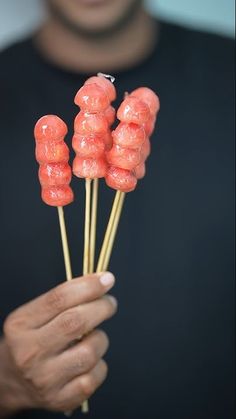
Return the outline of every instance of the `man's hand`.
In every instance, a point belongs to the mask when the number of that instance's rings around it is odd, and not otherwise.
[[[108,337],[102,330],[93,330],[105,320],[109,318],[115,313],[117,304],[115,298],[104,294],[114,285],[114,277],[108,273],[99,275],[92,275],[75,279],[59,286],[16,310],[8,316],[4,325],[4,338],[0,344],[0,407],[2,412],[10,413],[27,408],[41,408],[56,411],[66,411],[75,409],[97,389],[105,379],[107,374],[107,365],[102,359],[108,348]]]

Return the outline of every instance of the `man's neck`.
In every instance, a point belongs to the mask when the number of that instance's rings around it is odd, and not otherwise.
[[[144,11],[140,10],[132,21],[125,27],[121,30],[105,38],[95,40],[90,38],[87,39],[71,31],[55,18],[51,17],[40,30],[35,39],[36,45],[47,59],[64,69],[76,72],[93,73],[99,71],[117,71],[131,67],[145,59],[153,49],[156,42],[157,30],[154,20]]]

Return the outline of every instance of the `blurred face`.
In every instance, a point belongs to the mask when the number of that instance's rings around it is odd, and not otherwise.
[[[142,3],[142,0],[47,0],[50,9],[52,14],[73,31],[83,35],[93,37],[106,36],[110,33],[118,30],[130,21],[139,9]]]

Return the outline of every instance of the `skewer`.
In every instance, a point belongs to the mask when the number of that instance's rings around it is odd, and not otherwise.
[[[125,193],[121,191],[119,202],[114,220],[110,234],[109,240],[107,246],[106,252],[104,258],[103,266],[102,267],[102,271],[107,271],[109,264],[113,248],[120,219],[124,203],[125,197]]]
[[[112,209],[110,215],[110,216],[107,227],[102,246],[100,253],[98,262],[96,272],[100,272],[103,270],[104,262],[105,257],[109,240],[112,228],[116,216],[118,205],[119,207],[119,202],[122,192],[118,190],[116,193],[113,203]]]
[[[89,411],[89,407],[88,400],[85,400],[82,404],[81,409],[82,413],[88,413]]]
[[[65,266],[66,273],[66,277],[67,281],[72,280],[72,273],[70,257],[69,250],[67,235],[66,228],[65,224],[64,211],[63,207],[59,206],[58,208],[57,206],[58,212],[59,220],[61,236],[63,251]],[[71,416],[73,412],[71,411],[67,411],[69,412],[64,412],[65,417],[69,417]]]
[[[68,280],[72,280],[72,273],[70,257],[68,242],[66,228],[65,223],[64,212],[63,207],[60,206],[56,208],[58,208],[58,212],[60,228],[61,236],[63,251],[64,259],[66,274],[66,279]]]
[[[85,182],[86,197],[85,200],[85,214],[84,235],[84,247],[83,266],[83,274],[85,275],[89,273],[89,254],[90,228],[91,208],[91,179],[86,179]]]
[[[84,236],[84,247],[83,266],[83,276],[89,273],[90,248],[90,233],[91,211],[91,179],[85,179],[85,188],[86,192],[85,205],[85,215]],[[88,413],[89,409],[88,400],[85,400],[82,404],[81,409],[82,413]]]
[[[89,273],[93,273],[94,271],[95,250],[96,248],[96,237],[97,217],[97,213],[98,195],[99,179],[94,179],[93,182],[92,202],[91,217],[91,222],[90,239],[90,243],[89,264]]]

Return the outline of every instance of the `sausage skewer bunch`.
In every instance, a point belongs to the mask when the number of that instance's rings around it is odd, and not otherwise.
[[[97,214],[98,190],[98,180],[104,177],[107,185],[116,191],[110,216],[98,260],[96,272],[107,271],[126,194],[136,189],[137,181],[143,178],[145,174],[145,164],[151,150],[150,137],[154,131],[157,114],[160,108],[159,99],[151,89],[144,87],[139,88],[126,95],[117,112],[118,125],[112,132],[111,127],[115,121],[116,111],[110,104],[116,99],[116,91],[113,83],[115,79],[110,76],[99,73],[98,76],[89,78],[76,94],[74,103],[81,108],[74,121],[74,134],[72,140],[72,146],[76,155],[73,162],[73,173],[76,177],[85,179],[85,189],[86,193],[85,206],[84,243],[83,274],[94,273]],[[72,171],[69,165],[69,150],[64,141],[67,131],[67,126],[60,118],[54,115],[45,115],[36,123],[34,132],[36,143],[36,159],[39,164],[39,180],[42,187],[42,200],[47,204],[58,208],[60,226],[67,280],[72,279],[72,274],[63,207],[73,202],[74,196],[70,186]],[[88,400],[82,404],[82,412],[88,412]]]

